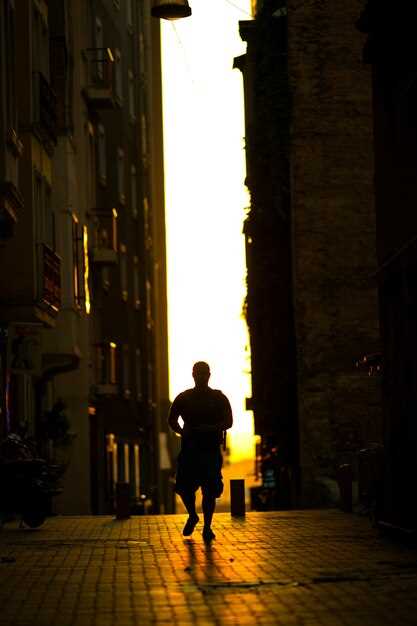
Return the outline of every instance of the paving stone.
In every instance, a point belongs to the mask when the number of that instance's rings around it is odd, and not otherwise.
[[[215,516],[216,541],[206,547],[198,531],[188,540],[181,535],[185,515],[136,517],[123,521],[105,517],[58,517],[50,519],[37,531],[22,531],[15,523],[5,525],[0,533],[0,555],[8,558],[0,561],[0,626],[139,626],[166,624],[209,626],[217,625],[320,626],[417,626],[417,551],[387,541],[372,528],[368,520],[333,510],[249,513],[244,520],[234,520],[225,512]]]

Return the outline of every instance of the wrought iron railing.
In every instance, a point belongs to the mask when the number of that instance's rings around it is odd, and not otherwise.
[[[39,299],[40,303],[47,306],[51,312],[57,314],[61,306],[61,259],[54,251],[45,244],[39,244]]]

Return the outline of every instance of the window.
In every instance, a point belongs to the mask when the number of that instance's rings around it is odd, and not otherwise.
[[[122,300],[126,302],[128,299],[127,264],[127,250],[125,244],[120,244],[120,274],[121,290]]]
[[[99,82],[103,80],[104,76],[104,58],[105,60],[104,51],[104,43],[103,28],[101,20],[97,17],[95,20],[95,44],[98,52],[97,57],[97,62],[96,75]]]
[[[139,55],[142,68],[145,64],[145,46],[144,35],[142,31],[142,29],[139,33]]]
[[[34,72],[41,72],[46,79],[49,75],[49,40],[48,25],[46,20],[39,10],[37,3],[33,3],[32,43],[32,60],[33,66],[32,68]]]
[[[98,168],[99,180],[102,185],[105,185],[107,180],[107,174],[106,151],[106,140],[105,129],[103,125],[99,123],[98,128]]]
[[[116,361],[117,351],[117,344],[113,342],[106,342],[96,345],[96,384],[106,385],[110,384],[115,385],[117,381],[117,365]]]
[[[16,74],[15,61],[16,57],[15,48],[16,39],[15,20],[15,9],[13,0],[6,0],[5,5],[5,31],[4,35],[5,39],[5,44],[3,50],[5,54],[4,68],[5,72],[6,90],[6,118],[8,128],[16,130],[17,126],[16,88],[15,78]]]
[[[149,202],[147,197],[145,196],[143,199],[144,226],[145,242],[145,249],[150,250],[152,246],[152,233],[150,225],[150,217]]]
[[[116,49],[115,52],[115,94],[120,106],[123,102],[123,82],[122,63],[122,59],[120,50]]]
[[[88,165],[87,188],[88,198],[87,200],[90,207],[94,206],[95,191],[96,177],[96,153],[95,138],[94,127],[89,121],[87,126],[88,140],[88,155],[89,161]]]
[[[135,365],[136,387],[136,397],[138,402],[141,402],[143,397],[142,380],[142,365],[141,350],[137,347],[135,355]]]
[[[109,347],[110,347],[109,372],[109,380],[110,384],[116,384],[117,379],[116,356],[117,345],[113,342],[110,342]]]
[[[137,177],[136,168],[133,164],[131,167],[131,175],[130,179],[131,185],[130,184],[131,190],[131,205],[132,217],[136,219],[138,217],[137,198]]]
[[[84,277],[84,290],[85,312],[89,315],[91,310],[91,305],[89,283],[89,267],[88,244],[88,229],[87,225],[83,225],[83,255]]]
[[[55,216],[52,210],[51,201],[51,188],[48,183],[44,180],[43,189],[43,198],[44,220],[44,242],[53,250],[55,250]]]
[[[135,90],[135,79],[133,71],[129,69],[128,74],[128,86],[129,108],[130,121],[135,121],[136,117],[136,113]]]
[[[136,310],[139,310],[141,304],[140,299],[140,295],[139,272],[139,261],[137,256],[134,256],[133,279],[133,296],[134,306]]]
[[[123,393],[126,398],[130,397],[130,377],[129,354],[129,347],[126,343],[123,346]]]
[[[147,164],[148,154],[147,128],[147,124],[145,115],[142,112],[141,117],[141,140],[142,154],[142,158],[144,166],[148,165]]]
[[[119,250],[118,249],[118,228],[117,223],[118,215],[117,211],[114,207],[112,210],[112,249],[115,251]]]
[[[50,249],[55,250],[55,216],[52,210],[51,201],[51,189],[45,178],[35,169],[34,172],[33,200],[34,204],[34,213],[36,228],[36,239],[38,244],[46,244]]]
[[[80,263],[80,248],[79,244],[80,240],[79,224],[77,216],[74,214],[72,214],[72,239],[73,273],[73,293],[74,303],[77,308],[79,308],[81,303],[81,285],[80,276],[81,272]]]
[[[153,368],[152,363],[149,362],[147,367],[148,381],[147,389],[148,393],[148,404],[150,408],[153,404]]]
[[[140,451],[139,444],[134,444],[134,477],[135,493],[135,497],[138,499],[140,496]]]
[[[33,196],[34,208],[34,212],[36,227],[36,235],[37,243],[40,244],[44,242],[43,235],[44,228],[43,225],[43,220],[42,197],[42,178],[39,172],[35,169],[34,174]]]
[[[124,443],[124,481],[128,483],[130,482],[130,448],[129,443]]]
[[[125,179],[124,181],[125,175],[125,157],[123,149],[119,148],[117,154],[117,185],[119,200],[120,204],[125,204]]]
[[[104,266],[101,270],[101,283],[102,287],[105,292],[109,292],[111,286],[110,273],[110,269],[108,266]]]
[[[152,288],[151,284],[149,280],[146,280],[146,323],[147,327],[150,331],[153,325],[152,314]]]
[[[127,27],[130,29],[134,28],[133,27],[133,0],[126,0],[126,17]]]
[[[119,445],[116,441],[115,435],[111,433],[112,434],[106,434],[106,446],[107,460],[106,458],[107,468],[106,474],[107,480],[107,484],[106,495],[108,499],[113,499],[115,491],[115,486],[118,481],[118,449]]]

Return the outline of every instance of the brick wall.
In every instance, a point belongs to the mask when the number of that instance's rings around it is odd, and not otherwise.
[[[355,450],[371,438],[379,437],[380,410],[378,381],[355,369],[355,358],[378,349],[379,339],[376,288],[369,279],[376,269],[371,96],[371,72],[361,62],[363,37],[354,26],[362,8],[360,0],[340,0],[336,3],[329,0],[288,0],[289,75],[293,106],[291,132],[291,192],[293,239],[293,270],[297,360],[301,466],[305,501],[315,497],[310,488],[318,475],[333,475],[339,461],[349,460],[349,450]]]

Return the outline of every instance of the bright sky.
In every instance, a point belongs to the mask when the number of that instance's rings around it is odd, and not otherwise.
[[[212,373],[210,385],[223,391],[231,400],[235,421],[231,434],[232,462],[253,456],[253,413],[244,411],[245,398],[251,395],[249,370],[250,364],[247,329],[241,313],[245,294],[245,262],[242,229],[245,208],[250,204],[244,182],[245,175],[243,83],[240,71],[232,68],[234,58],[245,52],[245,45],[239,37],[238,21],[250,18],[250,0],[189,0],[193,13],[191,17],[173,22],[161,20],[162,32],[166,211],[167,234],[170,386],[171,400],[181,391],[193,386],[191,371],[194,361],[205,360],[210,364]]]

